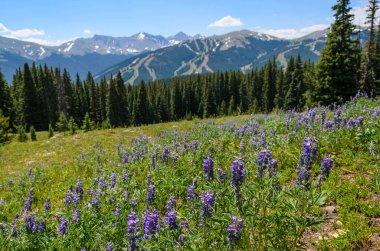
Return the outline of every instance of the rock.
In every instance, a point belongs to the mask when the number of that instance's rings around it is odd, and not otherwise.
[[[328,206],[324,208],[324,210],[329,216],[333,216],[335,212],[336,214],[337,210],[336,206]]]

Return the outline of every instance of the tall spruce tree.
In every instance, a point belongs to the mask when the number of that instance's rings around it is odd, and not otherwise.
[[[335,20],[328,35],[325,48],[322,51],[320,60],[318,64],[318,88],[316,98],[321,104],[328,105],[334,102],[342,102],[347,100],[357,92],[358,88],[356,80],[356,67],[358,51],[357,50],[356,44],[352,37],[354,30],[353,19],[354,17],[351,13],[350,0],[338,0],[337,4],[333,6]]]
[[[361,90],[369,96],[375,95],[376,71],[375,66],[376,68],[376,32],[375,27],[376,23],[376,13],[379,8],[378,4],[378,0],[369,0],[368,6],[366,11],[367,13],[367,19],[366,24],[369,24],[369,37],[365,47],[363,51],[363,54],[361,66],[361,73],[360,86]]]
[[[26,130],[29,130],[30,126],[35,125],[39,123],[38,119],[39,109],[38,105],[39,105],[37,93],[35,84],[33,80],[32,74],[30,70],[29,66],[26,62],[24,65],[23,75],[22,94],[22,116],[21,114],[23,124],[21,124],[26,126]]]
[[[9,118],[11,113],[12,107],[12,101],[10,89],[1,71],[0,72],[0,110],[2,111],[2,115]]]
[[[123,79],[120,71],[119,71],[116,77],[115,82],[118,100],[119,102],[119,109],[120,113],[119,113],[121,125],[127,126],[130,125],[130,116],[128,106],[127,91],[126,87],[124,83],[124,79]]]

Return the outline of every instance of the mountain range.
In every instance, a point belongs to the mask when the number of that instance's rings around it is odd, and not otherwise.
[[[66,42],[58,46],[47,46],[0,36],[0,68],[5,75],[8,81],[12,81],[12,76],[17,68],[21,67],[25,63],[30,63],[35,62],[38,64],[46,64],[53,67],[65,67],[73,77],[77,72],[82,78],[86,75],[88,71],[95,73],[99,72],[126,59],[143,52],[152,51],[161,48],[177,44],[185,40],[196,39],[202,37],[201,35],[190,36],[182,32],[166,38],[160,35],[153,35],[142,32],[129,37],[115,37],[99,35],[95,35],[90,38],[80,38]]]
[[[58,46],[45,46],[4,37],[0,37],[0,68],[9,82],[16,69],[26,62],[30,63],[34,61],[38,64],[46,64],[50,66],[66,68],[73,77],[77,72],[83,79],[89,70],[95,75],[95,80],[99,81],[103,77],[109,78],[111,74],[115,75],[120,71],[126,83],[135,84],[142,80],[149,81],[187,75],[228,70],[239,70],[246,72],[262,66],[274,57],[278,64],[285,67],[288,59],[299,54],[305,60],[317,61],[324,46],[329,29],[324,29],[296,39],[282,39],[263,33],[246,30],[236,31],[222,35],[206,37],[198,35],[190,36],[182,32],[170,37],[157,36],[142,32],[129,37],[116,37],[96,35],[90,38],[81,38],[64,43]],[[366,41],[368,35],[363,31],[360,35],[362,41]]]

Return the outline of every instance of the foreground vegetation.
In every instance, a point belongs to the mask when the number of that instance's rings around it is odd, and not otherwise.
[[[293,112],[264,115],[241,116],[201,121],[188,121],[131,128],[86,132],[71,136],[56,135],[48,139],[48,133],[37,133],[37,140],[24,143],[14,141],[0,148],[0,223],[0,247],[5,250],[81,250],[163,249],[174,250],[214,250],[218,249],[253,250],[335,249],[340,250],[379,249],[378,240],[380,207],[379,199],[380,185],[379,158],[380,134],[380,100],[356,99],[346,105],[336,106],[333,111],[322,107],[309,110],[302,114]]]

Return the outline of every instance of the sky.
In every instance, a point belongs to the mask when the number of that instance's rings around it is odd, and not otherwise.
[[[4,36],[49,45],[57,45],[70,40],[81,37],[90,37],[96,34],[114,36],[129,36],[141,32],[157,35],[169,36],[181,31],[191,35],[200,34],[206,36],[244,29],[261,32],[283,38],[296,38],[327,27],[333,20],[333,13],[331,8],[337,0],[63,0],[1,0],[0,15],[0,36]],[[353,12],[356,16],[356,22],[362,24],[365,19],[365,10],[366,0],[351,0]]]

